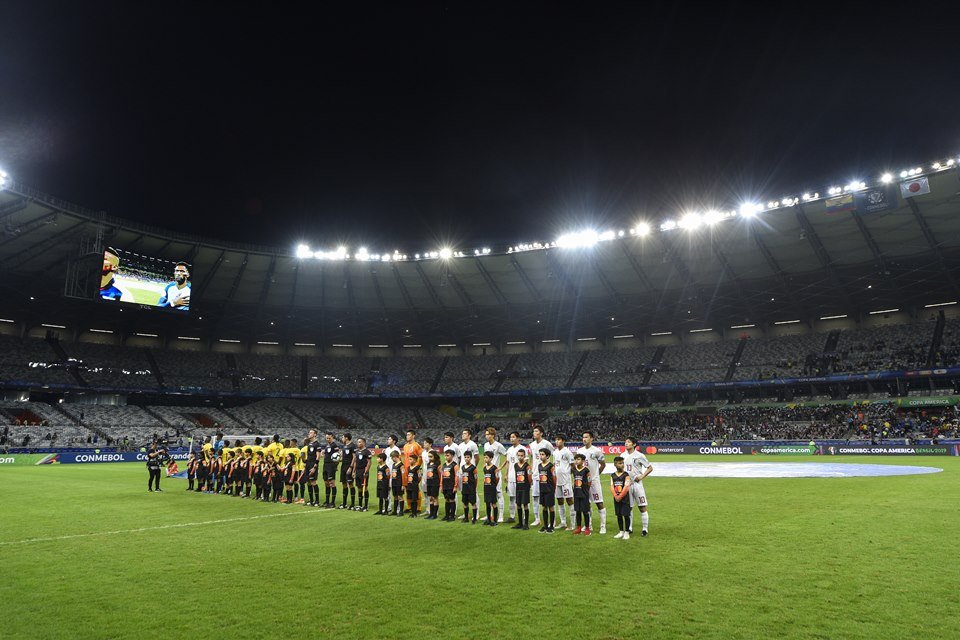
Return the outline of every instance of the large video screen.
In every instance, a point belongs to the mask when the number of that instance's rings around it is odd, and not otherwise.
[[[110,247],[104,251],[102,271],[98,296],[103,301],[125,303],[162,308],[182,312],[189,312],[191,307],[191,266],[183,261],[174,262]]]

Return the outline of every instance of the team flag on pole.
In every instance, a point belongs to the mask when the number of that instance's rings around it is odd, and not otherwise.
[[[829,198],[825,202],[827,214],[831,214],[854,210],[856,207],[853,194],[847,194]]]
[[[908,198],[931,193],[930,190],[929,182],[927,177],[922,177],[907,181],[900,183],[901,196],[904,198]]]

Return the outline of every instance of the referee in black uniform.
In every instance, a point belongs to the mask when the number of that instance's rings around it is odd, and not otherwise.
[[[161,462],[160,453],[155,442],[150,445],[147,455],[146,465],[149,473],[148,486],[148,491],[153,492],[155,483],[156,491],[161,492],[160,486],[161,468]]]

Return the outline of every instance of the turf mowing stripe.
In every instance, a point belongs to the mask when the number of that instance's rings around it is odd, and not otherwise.
[[[0,546],[6,546],[42,542],[57,541],[87,537],[115,535],[130,533],[136,533],[148,531],[209,525],[233,522],[307,514],[312,513],[323,513],[324,511],[305,510],[304,511],[233,518],[196,522],[163,525],[133,529],[97,532],[40,538],[33,538],[11,541],[0,541]]]

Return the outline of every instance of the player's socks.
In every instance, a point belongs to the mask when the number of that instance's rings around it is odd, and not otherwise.
[[[556,515],[555,511],[550,511],[548,512],[549,518],[549,526],[548,528],[551,532],[554,528],[555,524],[555,519]]]
[[[517,505],[515,497],[509,497],[510,518],[512,519],[516,517],[517,511]]]
[[[649,512],[642,512],[641,515],[642,532],[647,532],[649,523]]]
[[[352,509],[355,505],[356,495],[356,488],[354,487],[349,487],[350,499],[350,505]],[[344,497],[344,502],[346,498],[347,497]]]
[[[626,530],[625,529],[624,522],[624,517],[618,513],[617,518],[618,524],[618,528],[621,533]]]
[[[582,525],[582,514],[581,512],[577,512],[576,517],[576,525],[578,529],[580,529]]]
[[[540,500],[538,496],[534,496],[532,499],[533,505],[532,510],[534,514],[534,520],[533,525],[535,526],[540,523],[540,511],[539,506]]]
[[[499,522],[500,514],[500,507],[498,506],[494,506],[494,523]]]
[[[600,533],[602,534],[606,533],[606,509],[602,507],[599,511],[600,525]]]

